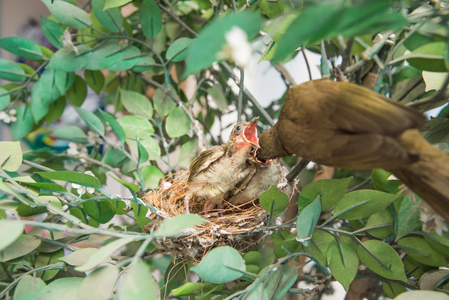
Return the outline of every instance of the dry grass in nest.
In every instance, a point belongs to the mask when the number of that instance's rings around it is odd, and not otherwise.
[[[216,247],[226,245],[230,246],[241,252],[245,252],[250,251],[257,241],[263,237],[263,231],[255,230],[265,225],[268,219],[268,214],[260,205],[257,199],[243,205],[236,206],[225,202],[222,211],[214,210],[205,215],[203,209],[205,203],[204,199],[193,198],[189,203],[190,212],[200,215],[207,219],[207,222],[186,231],[177,237],[161,239],[157,241],[157,246],[164,252],[172,255],[176,258],[190,262],[197,262],[201,260],[207,252]],[[157,229],[164,220],[185,213],[184,199],[187,191],[187,174],[184,172],[173,178],[168,178],[166,182],[170,182],[171,185],[165,187],[162,185],[157,189],[149,192],[144,196],[144,200],[160,211],[154,212],[149,216],[152,222],[143,229],[151,232]]]

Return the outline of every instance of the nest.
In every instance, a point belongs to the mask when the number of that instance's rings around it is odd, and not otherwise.
[[[180,259],[189,262],[199,262],[212,248],[227,245],[243,253],[252,250],[257,241],[264,237],[265,233],[261,228],[268,222],[268,214],[260,205],[258,199],[249,202],[238,206],[225,202],[222,209],[210,211],[206,215],[203,210],[205,199],[192,198],[189,203],[190,212],[200,215],[207,219],[207,222],[188,230],[176,237],[156,240],[156,245],[159,249]],[[173,178],[168,178],[160,184],[158,189],[150,191],[144,196],[144,200],[156,208],[158,212],[153,212],[148,216],[152,221],[144,229],[151,232],[157,229],[163,221],[186,212],[184,201],[187,190],[187,173],[182,173]]]

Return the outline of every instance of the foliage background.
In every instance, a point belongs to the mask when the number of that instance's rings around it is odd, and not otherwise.
[[[239,81],[246,73],[234,65],[232,57],[217,56],[226,44],[225,35],[234,26],[240,27],[279,73],[287,87],[295,83],[283,64],[307,50],[321,55],[320,74],[332,78],[338,65],[350,81],[364,85],[422,111],[443,107],[439,116],[427,122],[422,131],[428,141],[447,151],[447,129],[448,39],[446,2],[436,1],[251,1],[247,2],[217,1],[92,0],[81,6],[74,1],[42,0],[52,14],[41,20],[41,30],[52,46],[45,47],[25,38],[11,37],[0,39],[0,47],[20,57],[22,62],[0,59],[0,76],[6,83],[0,87],[0,117],[10,128],[15,141],[25,141],[31,149],[23,153],[19,142],[3,141],[0,145],[0,232],[1,298],[28,299],[84,299],[146,299],[170,297],[268,299],[300,296],[311,299],[330,292],[330,282],[338,280],[348,292],[348,297],[359,298],[351,283],[356,282],[371,299],[384,295],[392,298],[408,290],[435,290],[428,297],[441,296],[449,290],[447,265],[449,254],[449,239],[442,221],[430,212],[414,194],[402,192],[400,183],[383,170],[366,171],[336,170],[332,179],[313,181],[313,169],[301,172],[301,194],[292,201],[299,214],[282,225],[273,221],[265,228],[272,234],[250,252],[242,254],[227,246],[214,249],[196,266],[183,264],[166,255],[154,255],[154,239],[167,238],[204,221],[196,215],[182,215],[169,221],[156,232],[142,234],[142,227],[152,221],[146,217],[152,208],[140,199],[145,191],[158,186],[159,180],[186,167],[201,149],[224,142],[221,132],[227,129],[226,114],[247,120],[259,114],[263,130],[273,124],[284,98],[277,99],[264,108]],[[84,122],[83,128],[73,125],[54,126],[68,108]],[[125,187],[131,197],[109,194],[106,184],[107,178]],[[98,109],[90,110],[82,106],[90,92],[99,95]],[[283,211],[281,196],[265,195],[276,199],[274,206]],[[291,167],[296,163],[295,158],[286,158],[285,163]],[[313,284],[305,288],[296,286],[299,281]],[[121,10],[125,6],[134,8],[129,15]]]

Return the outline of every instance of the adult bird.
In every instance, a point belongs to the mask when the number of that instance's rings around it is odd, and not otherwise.
[[[185,201],[186,211],[189,212],[189,202],[192,197],[197,197],[205,199],[204,211],[207,212],[216,206],[221,208],[225,194],[246,177],[255,170],[247,162],[248,158],[253,155],[255,149],[259,147],[257,132],[258,117],[250,122],[240,122],[235,125],[231,132],[227,143],[201,152],[198,157],[193,160],[189,169],[189,174],[187,182],[187,191]]]
[[[387,98],[369,89],[347,82],[336,82],[322,79],[307,82],[290,88],[276,124],[260,136],[260,156],[267,159],[295,154],[307,159],[324,165],[357,169],[383,168],[393,174],[406,185],[425,200],[449,222],[449,155],[433,147],[422,138],[418,130],[425,121],[425,117],[420,113]]]

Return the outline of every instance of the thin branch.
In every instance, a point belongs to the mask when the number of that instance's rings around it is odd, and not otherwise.
[[[242,68],[240,68],[240,79],[239,92],[237,104],[237,119],[239,123],[242,120],[241,115],[242,117],[243,104],[243,100],[244,82],[244,69]]]
[[[296,84],[296,83],[293,77],[287,69],[283,63],[278,63],[274,65],[277,71],[278,70],[286,83],[288,87],[295,86]],[[310,72],[309,75],[310,77]]]

